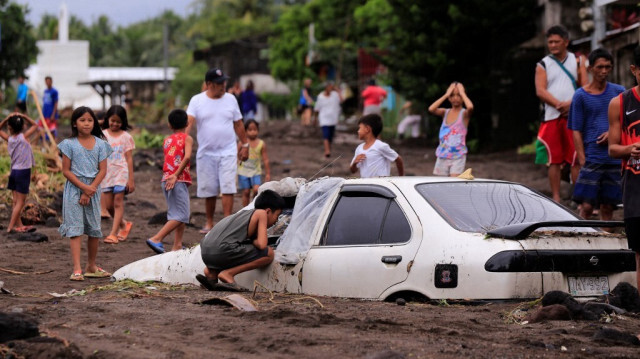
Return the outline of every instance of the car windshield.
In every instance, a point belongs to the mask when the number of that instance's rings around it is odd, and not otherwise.
[[[457,230],[468,232],[486,232],[490,230],[508,225],[529,222],[573,220],[579,219],[573,214],[546,197],[522,185],[511,183],[481,182],[446,182],[444,183],[425,183],[415,186],[418,191],[439,213],[446,220]]]

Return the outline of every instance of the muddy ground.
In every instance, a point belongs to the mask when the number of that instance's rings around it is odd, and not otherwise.
[[[198,304],[202,301],[230,293],[208,292],[194,286],[169,286],[161,284],[113,284],[107,279],[96,279],[79,282],[70,282],[71,266],[68,241],[58,235],[57,228],[38,225],[38,231],[47,235],[49,241],[38,243],[17,241],[15,236],[0,234],[0,280],[12,294],[0,294],[0,312],[22,314],[37,321],[41,337],[0,343],[0,357],[57,358],[322,358],[336,357],[357,358],[459,358],[607,357],[636,358],[640,356],[640,346],[595,340],[592,335],[603,326],[635,334],[640,333],[640,318],[633,315],[616,316],[600,322],[574,321],[553,321],[524,325],[516,323],[528,303],[500,302],[464,304],[454,303],[407,303],[404,307],[395,303],[293,295],[258,293],[254,299],[260,311],[250,313],[223,306]],[[147,224],[149,218],[166,208],[159,188],[160,170],[152,163],[160,152],[146,150],[137,154],[136,191],[127,198],[125,215],[136,223],[128,240],[116,245],[99,244],[98,264],[112,272],[126,264],[153,254],[143,241],[161,227]],[[296,124],[274,122],[262,125],[262,137],[268,145],[272,166],[272,180],[288,176],[312,177],[322,166],[322,147],[319,130],[303,129]],[[468,162],[475,176],[521,182],[548,194],[544,168],[533,166],[533,158],[509,152],[470,156]],[[430,175],[435,162],[434,151],[415,140],[403,144],[390,142],[403,157],[407,175]],[[348,165],[357,143],[355,135],[339,132],[332,158],[341,157],[320,175],[348,176]],[[192,197],[192,224],[185,232],[185,243],[190,246],[199,242],[198,227],[204,223],[203,200]],[[79,295],[57,298],[49,293],[67,293],[73,290]],[[0,220],[5,225],[8,212],[4,211]],[[240,199],[237,195],[234,209],[240,208]],[[104,220],[103,233],[111,222]],[[563,183],[563,191],[568,195],[568,185]],[[27,274],[7,273],[6,269]],[[221,216],[219,203],[216,221]]]

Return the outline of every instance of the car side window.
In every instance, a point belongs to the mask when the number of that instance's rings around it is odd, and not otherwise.
[[[357,245],[398,243],[407,241],[410,237],[410,226],[395,200],[375,195],[350,193],[349,195],[341,195],[329,221],[324,242],[325,246],[340,245]]]
[[[408,241],[411,236],[411,228],[404,214],[398,204],[391,199],[390,202],[386,218],[384,224],[380,241],[381,244],[403,243]]]

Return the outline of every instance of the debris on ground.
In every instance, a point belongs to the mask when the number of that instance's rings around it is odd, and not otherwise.
[[[233,294],[223,297],[219,297],[213,298],[206,300],[200,302],[200,304],[213,305],[221,305],[226,306],[233,307],[242,311],[251,312],[258,311],[257,307],[249,300],[243,296],[238,294]]]
[[[12,340],[29,338],[39,336],[38,324],[36,320],[22,313],[8,313],[0,312],[0,343],[3,343]]]

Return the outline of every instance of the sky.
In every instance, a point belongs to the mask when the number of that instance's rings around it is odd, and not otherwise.
[[[26,4],[30,10],[28,15],[28,19],[34,26],[38,25],[45,12],[59,17],[60,8],[62,3],[66,3],[69,13],[83,20],[84,23],[88,25],[97,20],[99,16],[104,14],[109,18],[111,23],[117,26],[124,26],[151,18],[155,17],[168,9],[183,17],[192,12],[192,4],[193,0],[10,0],[19,4]]]

